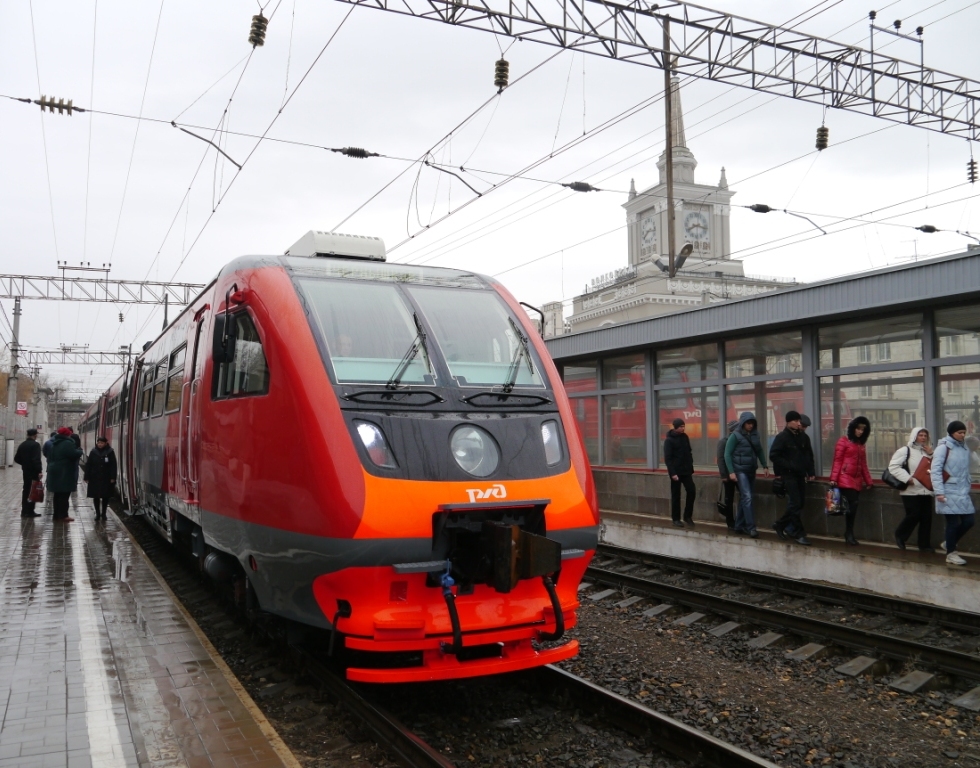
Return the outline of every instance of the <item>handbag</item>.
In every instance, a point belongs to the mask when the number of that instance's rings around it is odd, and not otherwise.
[[[773,479],[772,486],[772,490],[775,496],[779,498],[784,498],[787,492],[785,480],[781,477],[777,477]]]
[[[44,488],[43,483],[39,480],[33,480],[28,497],[28,501],[34,503],[39,503],[44,501]]]
[[[841,494],[839,488],[829,488],[826,494],[825,507],[825,513],[829,516],[839,516],[844,514]]]
[[[931,457],[923,457],[917,466],[915,471],[912,476],[918,482],[927,489],[931,491],[934,490],[931,477],[931,465],[932,461]],[[943,482],[949,479],[950,475],[944,468],[942,474]]]
[[[893,475],[887,467],[881,475],[882,481],[896,490],[903,491],[908,488],[910,482],[900,480]],[[907,456],[901,467],[908,473],[909,469],[908,465],[910,457],[910,448],[907,447]]]

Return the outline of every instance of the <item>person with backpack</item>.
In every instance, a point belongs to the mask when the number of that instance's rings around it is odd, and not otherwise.
[[[684,420],[676,417],[672,423],[673,429],[668,432],[664,442],[664,458],[671,484],[671,509],[673,526],[682,527],[685,523],[694,528],[693,511],[696,494],[696,487],[693,481],[694,464],[692,451]],[[681,521],[680,499],[682,485],[686,493],[683,524]]]
[[[717,504],[718,511],[726,520],[726,524],[729,530],[735,530],[734,498],[737,488],[737,483],[730,479],[729,472],[725,460],[725,453],[729,437],[740,424],[737,420],[728,421],[726,432],[719,440],[717,446],[717,464],[720,474],[722,486],[719,500]],[[724,500],[720,499],[722,495]]]
[[[936,513],[945,516],[946,524],[945,542],[947,554],[946,563],[952,565],[964,565],[968,562],[956,552],[959,541],[975,524],[975,510],[970,494],[971,487],[969,450],[965,444],[966,426],[962,421],[954,420],[947,427],[948,436],[940,440],[934,453],[930,471],[936,502]],[[944,479],[944,470],[948,477]]]
[[[928,430],[924,427],[914,427],[911,432],[907,445],[899,448],[893,455],[888,466],[889,473],[898,480],[907,483],[907,487],[899,492],[905,511],[905,517],[894,532],[895,541],[899,549],[905,550],[907,541],[918,525],[918,549],[922,552],[935,552],[930,543],[933,508],[933,492],[913,477],[919,464],[926,458],[931,458],[933,454]]]
[[[769,472],[758,431],[756,418],[752,412],[744,412],[740,415],[737,427],[728,438],[725,451],[725,461],[729,474],[729,479],[737,483],[739,494],[739,502],[734,531],[755,538],[759,536],[755,521],[754,508],[754,482],[757,468],[761,463],[767,477]]]
[[[830,480],[831,487],[840,487],[842,500],[846,502],[845,523],[846,523],[845,542],[849,545],[858,545],[853,530],[858,506],[860,491],[872,487],[872,479],[867,462],[865,445],[870,435],[871,428],[869,420],[863,416],[857,416],[848,425],[846,435],[841,437],[836,444]]]
[[[785,413],[786,427],[774,439],[769,452],[775,478],[782,478],[786,488],[787,502],[786,512],[773,526],[780,538],[784,540],[791,538],[801,545],[808,546],[812,543],[807,538],[802,518],[807,480],[815,477],[814,458],[809,438],[804,432],[801,422],[801,414],[793,409]]]

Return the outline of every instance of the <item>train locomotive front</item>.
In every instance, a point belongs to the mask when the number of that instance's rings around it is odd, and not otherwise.
[[[206,295],[188,310],[184,333],[197,362],[184,384],[190,400],[177,406],[177,423],[155,439],[139,420],[134,431],[137,500],[175,543],[186,540],[212,573],[234,572],[264,611],[330,631],[323,653],[344,654],[349,680],[399,682],[460,678],[523,669],[572,657],[578,650],[577,641],[556,642],[576,621],[577,587],[598,541],[598,512],[588,462],[565,393],[542,342],[518,303],[496,281],[473,273],[385,263],[381,254],[351,239],[312,233],[280,258],[241,258],[224,269]],[[151,455],[162,450],[165,459],[154,464]]]

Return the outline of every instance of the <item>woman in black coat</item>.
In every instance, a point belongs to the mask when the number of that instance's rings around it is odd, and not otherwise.
[[[105,520],[110,497],[115,493],[117,474],[117,462],[115,453],[104,436],[98,436],[96,443],[96,447],[90,452],[84,470],[84,478],[88,485],[87,497],[92,498],[96,513],[96,520]]]

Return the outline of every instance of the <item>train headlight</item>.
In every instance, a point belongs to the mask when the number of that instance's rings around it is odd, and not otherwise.
[[[482,429],[471,426],[459,426],[453,432],[451,438],[451,452],[458,465],[466,472],[477,477],[486,477],[492,474],[498,467],[500,454],[496,444],[492,437]]]
[[[541,429],[542,439],[544,447],[546,462],[547,466],[553,466],[559,463],[562,458],[562,450],[557,421],[547,421],[542,424]]]
[[[358,434],[372,462],[379,467],[388,468],[395,468],[397,465],[383,433],[380,428],[373,424],[366,422],[359,421],[355,422]]]

